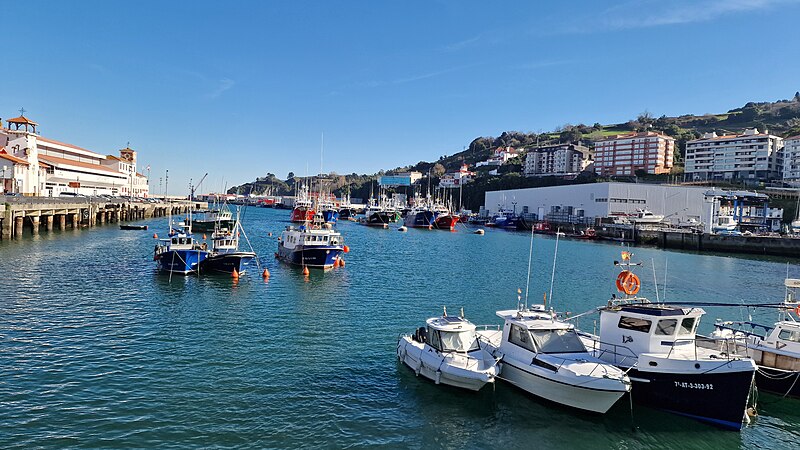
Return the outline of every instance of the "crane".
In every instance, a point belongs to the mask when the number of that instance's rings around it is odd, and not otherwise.
[[[202,183],[205,179],[209,173],[205,173],[197,184],[196,186],[192,185],[192,181],[190,177],[190,201],[194,201],[194,195],[196,190]]]

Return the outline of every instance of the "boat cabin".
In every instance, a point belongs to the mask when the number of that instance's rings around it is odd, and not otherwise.
[[[646,303],[607,307],[600,311],[600,330],[599,334],[601,351],[605,351],[622,356],[636,357],[644,353],[668,353],[682,345],[690,345],[693,349],[697,329],[701,316],[706,312],[701,308],[684,308],[676,306]]]
[[[776,325],[763,341],[762,346],[773,348],[781,353],[798,355],[800,352],[800,322],[788,321],[780,321]],[[790,367],[777,367],[788,370],[800,370],[800,359],[794,357],[791,362],[785,361]]]
[[[427,328],[418,329],[416,340],[426,343],[433,348],[441,352],[470,352],[479,349],[476,331],[476,326],[464,318],[455,316],[444,316],[437,318],[431,318],[426,321]]]
[[[576,332],[573,324],[555,320],[551,314],[545,312],[543,305],[537,305],[527,310],[509,310],[497,311],[496,315],[504,320],[502,340],[501,346],[503,353],[510,354],[526,351],[541,354],[585,353],[586,349]]]

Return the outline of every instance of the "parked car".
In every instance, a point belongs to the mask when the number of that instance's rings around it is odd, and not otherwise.
[[[83,198],[87,197],[85,195],[71,192],[61,192],[60,194],[59,192],[59,197],[66,197],[79,198]]]

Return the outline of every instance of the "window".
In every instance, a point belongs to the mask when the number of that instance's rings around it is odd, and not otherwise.
[[[621,316],[618,327],[622,329],[626,329],[639,332],[649,333],[651,326],[652,322],[648,320],[638,318]]]
[[[781,330],[779,334],[779,338],[782,340],[793,342],[800,342],[800,331]]]
[[[659,321],[656,328],[655,333],[657,335],[663,335],[670,336],[674,334],[676,329],[677,323],[677,319],[665,319]]]
[[[439,338],[442,351],[452,351],[467,352],[479,349],[477,338],[474,332],[470,331],[452,332],[439,331]]]
[[[681,336],[689,335],[693,334],[696,318],[684,318],[681,323],[679,334]]]
[[[568,353],[585,352],[586,350],[583,344],[574,330],[563,330],[532,330],[531,333],[534,340],[541,353]]]
[[[428,342],[430,346],[438,350],[441,349],[441,344],[438,331],[428,326]]]
[[[531,351],[535,352],[536,350],[531,341],[530,336],[527,330],[517,325],[512,324],[509,333],[509,342]]]

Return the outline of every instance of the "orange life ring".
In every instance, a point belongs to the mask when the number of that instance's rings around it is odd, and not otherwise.
[[[800,317],[800,305],[798,305],[795,309],[794,311],[797,316]]]
[[[629,271],[625,270],[620,273],[616,281],[616,285],[618,290],[628,295],[634,295],[638,293],[641,287],[641,282],[637,275]]]

